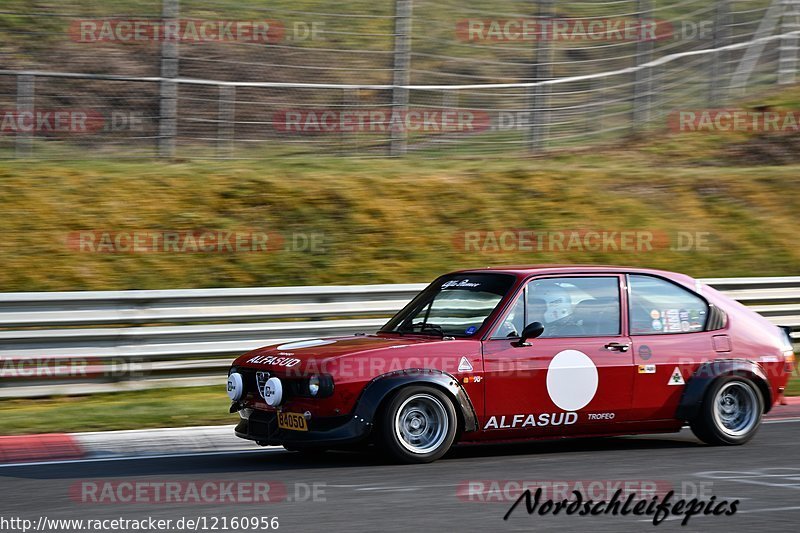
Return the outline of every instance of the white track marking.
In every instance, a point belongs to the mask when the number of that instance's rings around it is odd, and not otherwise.
[[[281,447],[265,447],[261,449],[202,452],[183,453],[171,454],[154,454],[134,456],[105,457],[87,458],[66,460],[44,461],[21,463],[0,463],[0,468],[72,464],[134,460],[151,459],[158,459],[190,457],[228,455],[283,452],[286,451]],[[793,419],[765,420],[763,424],[782,423],[800,423],[800,418],[791,418]],[[430,487],[439,487],[454,486],[456,485],[430,485]],[[645,436],[646,435],[634,435],[628,436],[633,438]],[[168,430],[174,428],[158,428],[161,430]],[[92,432],[92,434],[98,434],[103,432]],[[132,432],[141,430],[127,430]]]
[[[280,447],[271,447],[266,449],[256,450],[223,451],[207,452],[201,452],[178,454],[158,454],[135,456],[105,457],[65,460],[45,461],[21,463],[12,463],[0,464],[0,468],[22,467],[86,463],[97,462],[106,462],[136,460],[151,459],[161,459],[208,456],[245,454],[285,452],[284,448]]]
[[[727,518],[731,518],[742,514],[750,514],[767,512],[796,511],[800,510],[800,506],[790,506],[788,507],[779,507],[755,509],[738,510],[735,514]],[[710,517],[715,518],[719,518],[712,515],[694,515],[690,518],[689,523],[697,519],[708,518]],[[665,519],[664,522],[679,521],[684,519],[683,515],[679,516],[671,516]],[[648,519],[640,519],[639,522],[652,522],[652,518]]]
[[[796,417],[791,418],[769,419],[763,421],[762,423],[767,424],[789,423],[793,423],[800,422],[800,418]]]

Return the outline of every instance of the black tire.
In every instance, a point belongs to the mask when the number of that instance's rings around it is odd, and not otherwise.
[[[458,419],[453,404],[446,394],[435,388],[424,386],[409,386],[398,391],[383,408],[378,421],[379,429],[378,433],[380,445],[391,458],[404,463],[427,463],[435,461],[447,453],[454,441],[458,427]]]
[[[741,445],[750,440],[759,428],[764,408],[764,401],[760,389],[750,379],[736,376],[723,376],[715,380],[707,389],[697,418],[689,423],[694,434],[702,441],[711,445]]]

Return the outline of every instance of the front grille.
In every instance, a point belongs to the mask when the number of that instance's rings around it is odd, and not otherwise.
[[[251,395],[255,399],[264,400],[260,392],[258,373],[264,373],[263,382],[274,376],[279,378],[283,384],[285,398],[310,397],[307,391],[307,378],[288,378],[273,372],[264,371],[248,368],[241,368],[237,367],[232,369],[242,375],[243,383],[245,391],[245,395]]]

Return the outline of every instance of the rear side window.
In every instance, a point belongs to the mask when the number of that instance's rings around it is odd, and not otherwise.
[[[662,279],[644,275],[630,275],[629,279],[630,291],[630,335],[677,334],[704,331],[708,313],[708,306],[704,300],[690,291],[677,285]]]

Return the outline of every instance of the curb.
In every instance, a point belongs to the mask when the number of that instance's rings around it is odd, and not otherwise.
[[[0,463],[28,462],[54,460],[77,459],[85,457],[85,451],[74,435],[61,433],[62,434],[42,434],[18,436],[0,436]]]
[[[263,449],[252,442],[237,438],[234,434],[232,424],[223,426],[201,426],[177,428],[165,428],[138,430],[108,431],[78,433],[42,434],[18,436],[0,436],[0,464],[22,463],[109,458],[232,452]]]
[[[235,437],[232,425],[219,426],[203,426],[98,432],[41,434],[17,436],[0,436],[0,464],[39,462],[84,459],[92,459],[209,453],[216,453],[261,450],[277,447],[260,447],[252,442]],[[800,417],[800,397],[786,397],[784,405],[775,405],[771,412],[765,416],[765,420],[782,420]]]
[[[78,433],[72,434],[85,451],[85,458],[130,457],[175,454],[216,453],[231,451],[253,450],[261,448],[253,442],[235,437],[233,424],[222,426],[199,426],[179,428],[166,428],[139,430],[109,431]]]

